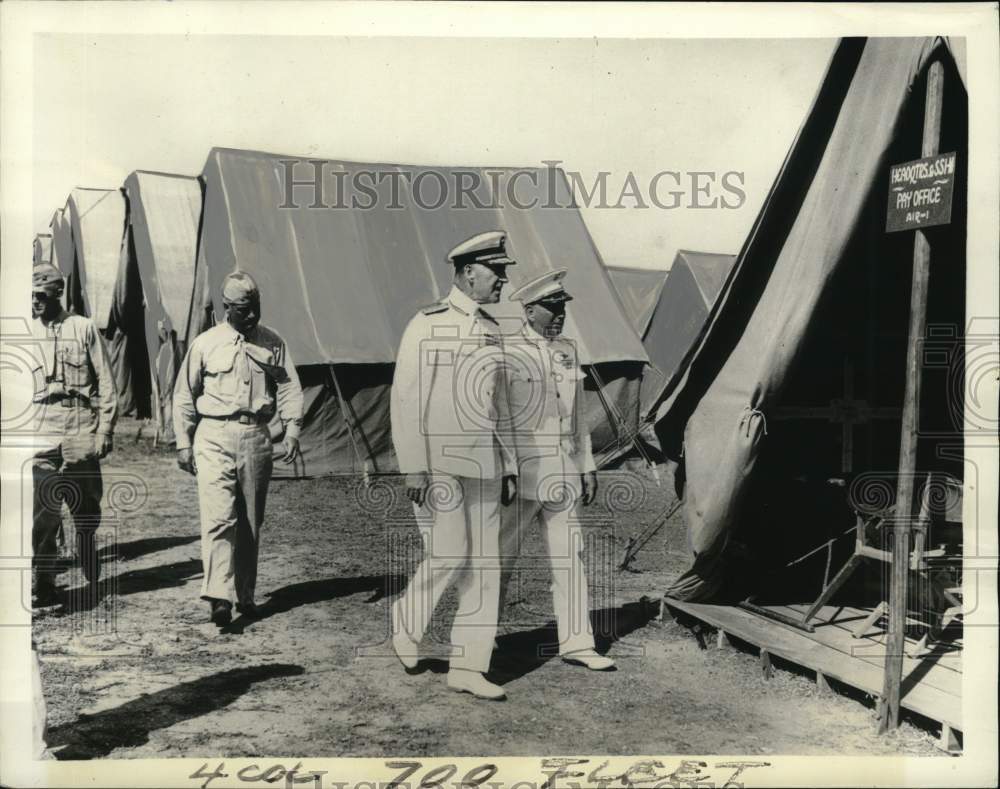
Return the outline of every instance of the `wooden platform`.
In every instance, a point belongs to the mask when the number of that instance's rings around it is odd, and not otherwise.
[[[884,626],[877,623],[861,638],[853,638],[852,633],[864,620],[871,611],[854,608],[827,606],[811,622],[815,632],[808,633],[738,607],[688,603],[665,598],[664,605],[688,614],[720,630],[720,645],[727,634],[758,647],[762,652],[762,669],[770,671],[769,656],[775,656],[817,672],[817,684],[825,686],[828,677],[878,697],[882,693],[884,660],[882,642],[885,635]],[[961,641],[957,640],[938,646],[924,657],[914,657],[917,642],[908,639],[901,690],[901,706],[941,724],[942,747],[954,751],[954,733],[962,730],[961,705]],[[804,614],[807,606],[765,606],[770,610],[798,619]]]

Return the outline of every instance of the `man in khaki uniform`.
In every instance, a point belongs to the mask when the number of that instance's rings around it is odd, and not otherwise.
[[[463,241],[447,257],[454,270],[453,286],[444,300],[420,311],[407,325],[398,352],[391,394],[391,427],[397,458],[424,542],[424,557],[406,590],[393,607],[393,648],[407,670],[417,668],[419,643],[446,587],[456,579],[459,602],[451,632],[452,654],[447,683],[452,690],[468,692],[480,698],[502,699],[505,691],[484,677],[489,668],[497,622],[500,579],[499,536],[501,504],[511,501],[516,492],[516,458],[508,435],[509,419],[500,326],[487,305],[498,302],[508,266],[514,264],[505,251],[506,235],[492,230]]]
[[[60,271],[47,263],[33,268],[32,283],[32,332],[39,345],[38,366],[34,371],[34,402],[39,409],[38,441],[44,445],[33,461],[33,533],[34,601],[41,606],[58,603],[55,583],[58,535],[61,524],[61,503],[66,502],[74,520],[78,553],[86,579],[95,585],[100,569],[93,536],[101,521],[102,482],[100,460],[113,450],[113,429],[117,418],[117,393],[106,347],[92,319],[65,312],[60,301],[64,286]]]
[[[292,463],[299,454],[299,438],[304,399],[292,358],[280,335],[260,323],[260,294],[251,275],[239,271],[226,278],[222,291],[227,320],[195,337],[183,362],[174,390],[173,414],[179,467],[197,476],[202,532],[202,557],[204,572],[201,596],[210,603],[211,620],[221,627],[230,623],[233,602],[238,613],[252,617],[260,615],[254,601],[260,531],[272,468],[272,444],[268,424],[277,410],[284,432],[283,461]]]
[[[523,303],[526,321],[519,338],[507,342],[509,399],[519,464],[519,484],[516,505],[506,509],[502,517],[501,550],[503,557],[502,589],[505,594],[526,529],[538,520],[543,530],[551,564],[553,602],[559,641],[558,650],[564,661],[600,671],[614,668],[614,661],[596,653],[589,615],[588,588],[583,559],[584,535],[575,514],[579,505],[590,505],[597,492],[597,477],[588,427],[582,413],[584,375],[573,342],[561,336],[570,295],[563,286],[566,268],[539,276],[510,295],[510,299]]]

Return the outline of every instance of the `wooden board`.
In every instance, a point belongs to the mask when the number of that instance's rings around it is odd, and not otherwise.
[[[852,637],[852,630],[862,622],[869,612],[858,609],[825,606],[811,622],[815,632],[809,637],[851,657],[870,663],[881,670],[884,664],[882,656],[884,632],[879,630],[877,635],[856,639]],[[925,657],[911,657],[917,642],[907,638],[907,653],[903,661],[903,683],[911,676],[911,683],[917,680],[956,697],[961,697],[961,651],[954,645],[941,645]],[[804,614],[807,606],[766,606],[784,614],[798,618]]]
[[[812,634],[794,629],[736,607],[682,602],[667,598],[665,603],[766,651],[773,655],[821,673],[827,678],[831,678],[876,696],[881,695],[883,680],[883,660],[874,654],[862,659],[824,642],[830,632],[841,631],[851,642],[848,629],[816,627],[817,632]],[[960,684],[961,674],[945,669],[937,669],[940,675],[948,674],[958,678],[958,694],[927,683],[925,674],[910,675],[910,681],[903,675],[901,706],[957,730],[962,731]]]

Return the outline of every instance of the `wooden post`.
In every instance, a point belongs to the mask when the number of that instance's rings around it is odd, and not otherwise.
[[[772,678],[773,672],[772,664],[770,654],[766,649],[762,648],[760,650],[759,659],[763,677],[769,680]]]
[[[909,335],[906,366],[906,387],[903,408],[897,496],[894,522],[889,600],[889,613],[883,688],[878,730],[881,734],[898,725],[906,623],[910,533],[915,481],[921,378],[921,360],[920,349],[926,326],[927,291],[930,261],[930,247],[923,230],[916,229],[914,244]],[[939,152],[943,87],[943,68],[940,62],[933,62],[928,69],[922,147],[922,156],[933,156]]]

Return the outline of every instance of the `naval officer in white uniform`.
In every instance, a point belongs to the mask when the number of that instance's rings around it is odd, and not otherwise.
[[[397,458],[424,542],[424,558],[392,612],[393,648],[408,672],[417,668],[420,642],[443,592],[454,579],[460,597],[450,637],[452,651],[447,683],[449,688],[489,699],[504,699],[504,690],[487,679],[497,625],[500,587],[499,531],[501,507],[516,497],[517,460],[507,432],[510,422],[500,326],[488,307],[499,300],[509,266],[514,264],[505,251],[506,236],[501,230],[475,235],[452,249],[447,258],[454,270],[453,286],[445,299],[418,312],[404,332],[397,357],[391,396],[391,427]]]
[[[500,548],[503,555],[502,601],[527,529],[538,521],[544,533],[551,565],[553,602],[558,634],[558,651],[564,661],[594,670],[614,669],[614,660],[596,653],[589,613],[588,588],[583,559],[584,539],[577,515],[579,505],[590,505],[597,493],[597,476],[588,427],[583,414],[583,374],[574,342],[561,336],[570,295],[563,286],[566,268],[539,276],[512,293],[509,299],[522,302],[526,319],[520,336],[507,342],[509,398],[516,451],[519,459],[518,493],[515,505],[503,510]]]

